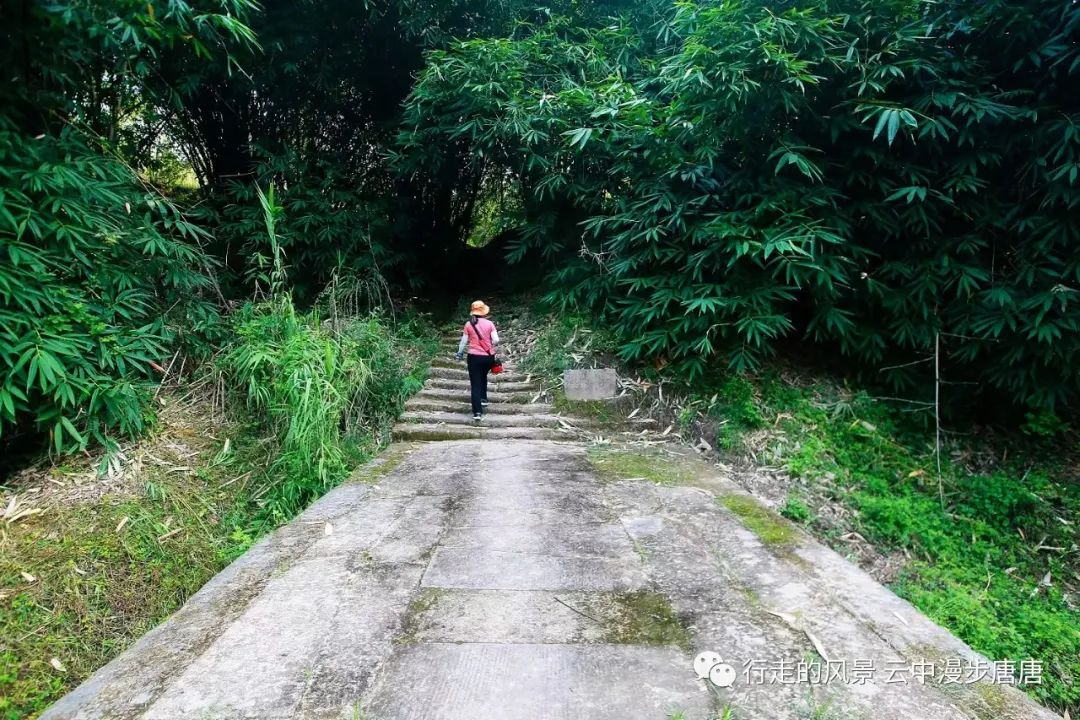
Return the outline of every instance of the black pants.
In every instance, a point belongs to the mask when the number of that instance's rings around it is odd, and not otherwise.
[[[467,360],[470,382],[472,412],[474,416],[482,414],[482,401],[487,401],[487,382],[488,374],[493,364],[492,356],[469,354]]]

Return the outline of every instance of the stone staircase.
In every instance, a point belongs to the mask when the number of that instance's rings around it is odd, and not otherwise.
[[[444,341],[429,371],[429,377],[422,390],[406,403],[405,411],[392,431],[393,441],[419,441],[484,439],[574,440],[585,425],[584,421],[559,414],[552,405],[540,401],[543,395],[541,383],[515,370],[512,358],[503,357],[505,371],[499,375],[488,375],[488,403],[483,421],[473,422],[470,406],[469,378],[465,362],[456,360],[453,355],[457,348],[457,337]]]

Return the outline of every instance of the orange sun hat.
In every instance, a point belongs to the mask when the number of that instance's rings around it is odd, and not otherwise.
[[[489,314],[490,310],[489,306],[480,300],[477,300],[472,303],[470,310],[471,314],[483,317]]]

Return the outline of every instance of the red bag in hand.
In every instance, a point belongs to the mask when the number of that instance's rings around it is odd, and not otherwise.
[[[493,358],[493,364],[491,369],[491,373],[496,375],[501,374],[504,370],[504,368],[501,360],[497,358]]]

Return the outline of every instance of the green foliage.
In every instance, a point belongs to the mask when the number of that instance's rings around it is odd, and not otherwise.
[[[499,165],[521,182],[527,222],[509,258],[546,257],[554,264],[549,300],[558,308],[586,309],[612,319],[625,360],[669,360],[693,379],[719,363],[739,371],[757,367],[794,331],[838,351],[875,374],[886,365],[890,382],[905,390],[932,386],[926,358],[940,340],[945,378],[968,383],[950,391],[976,390],[1023,405],[1046,408],[1075,400],[1078,391],[1080,247],[1076,76],[1080,73],[1080,48],[1070,41],[1080,24],[1080,6],[1016,0],[936,4],[902,0],[824,0],[777,7],[769,3],[683,0],[670,9],[648,4],[599,27],[560,18],[521,28],[511,37],[467,40],[432,54],[409,99],[399,142],[408,167],[459,163],[463,144],[474,167]]]
[[[265,418],[280,443],[280,451],[276,462],[286,480],[275,501],[281,507],[275,511],[285,515],[304,505],[344,475],[348,465],[340,431],[341,422],[361,394],[371,375],[370,369],[347,340],[341,340],[322,330],[318,318],[301,316],[293,309],[290,298],[284,296],[264,306],[247,305],[238,312],[235,322],[236,341],[218,359],[218,366],[229,384],[245,393],[248,406]]]
[[[524,222],[523,208],[520,185],[509,180],[486,177],[482,182],[479,196],[474,207],[470,230],[466,243],[471,247],[483,248],[500,236],[516,229]]]
[[[11,101],[3,110],[21,129],[31,133],[48,129],[55,131],[71,121],[95,135],[120,143],[130,142],[148,156],[154,143],[144,143],[126,135],[129,130],[146,133],[145,122],[158,123],[153,108],[174,110],[198,82],[199,70],[219,64],[231,72],[236,66],[234,51],[256,47],[254,35],[244,21],[258,5],[251,0],[195,0],[191,2],[159,4],[137,0],[95,0],[91,2],[7,4],[0,9],[0,17],[9,33],[0,58],[8,70],[0,81],[0,94]]]
[[[120,495],[53,508],[38,518],[7,527],[0,567],[0,719],[13,720],[33,718],[181,606],[183,602],[232,559],[231,523],[223,520],[243,507],[241,483],[226,484],[225,467],[218,467],[206,479],[157,469],[153,484],[165,492],[159,496]],[[35,580],[30,584],[21,573],[30,572]],[[62,671],[50,664],[54,657],[61,663]],[[178,529],[162,541],[162,536]]]
[[[784,504],[779,511],[781,515],[793,521],[801,524],[805,524],[811,520],[814,515],[803,499],[796,495],[789,495],[786,499]]]
[[[1075,459],[1054,459],[1045,446],[1009,447],[1009,462],[973,470],[961,463],[969,454],[962,445],[946,448],[942,475],[944,506],[938,489],[932,445],[906,415],[866,396],[829,385],[791,386],[770,373],[758,385],[754,401],[760,416],[777,419],[765,452],[780,459],[790,473],[803,479],[815,496],[832,498],[854,510],[854,529],[884,551],[904,551],[911,559],[893,589],[982,653],[997,659],[1037,659],[1044,662],[1044,685],[1026,688],[1037,698],[1058,708],[1076,710],[1080,702],[1075,680],[1080,674],[1080,613],[1069,599],[1077,593],[1075,551],[1078,529],[1071,519],[1080,514],[1080,490],[1070,477],[1075,473]],[[819,523],[802,497],[790,495],[780,514],[815,527]]]
[[[8,41],[0,51],[0,398],[0,444],[42,435],[60,453],[138,433],[150,423],[153,384],[172,353],[214,357],[215,369],[273,439],[272,463],[256,493],[223,526],[227,557],[320,494],[376,446],[405,396],[419,387],[431,333],[422,323],[392,321],[386,276],[411,286],[460,277],[452,249],[505,241],[511,260],[551,266],[548,301],[564,314],[542,333],[525,369],[548,378],[617,349],[600,322],[611,322],[621,356],[711,384],[717,368],[756,369],[796,332],[888,379],[908,394],[930,388],[930,354],[938,347],[951,398],[974,388],[1023,406],[1024,430],[1034,439],[1064,437],[1080,381],[1080,256],[1077,5],[1046,0],[933,3],[910,0],[812,0],[795,4],[737,0],[554,0],[541,8],[526,2],[305,2],[98,0],[0,5]],[[970,474],[947,461],[943,509],[924,444],[890,413],[862,396],[816,398],[780,385],[733,378],[697,400],[720,425],[720,446],[734,449],[745,431],[769,432],[774,418],[799,439],[784,451],[789,471],[835,485],[868,538],[917,557],[898,588],[991,656],[1043,658],[1053,676],[1039,695],[1063,707],[1076,707],[1076,614],[1066,599],[1075,539],[1076,488],[1040,464]],[[47,534],[35,541],[46,566],[86,555],[103,567],[120,558],[119,586],[76,587],[91,594],[90,625],[115,622],[136,634],[214,571],[205,544],[191,550],[191,567],[154,545],[164,519],[138,503],[104,510],[100,522],[113,527],[121,510],[140,520],[121,547],[76,546],[54,554]],[[33,712],[62,689],[47,667],[26,683],[4,649],[0,669],[7,715]],[[2,630],[33,643],[55,598],[19,593]],[[224,324],[205,297],[248,296],[257,296]],[[165,482],[150,480],[147,501],[163,507],[186,497]],[[149,615],[123,614],[129,591],[149,597]],[[784,514],[813,523],[808,507],[793,495]],[[92,631],[93,642],[112,652],[115,633]],[[153,184],[189,193],[169,202]],[[768,517],[740,508],[768,531]],[[21,580],[5,565],[3,587]]]
[[[1062,420],[1057,414],[1050,410],[1044,408],[1037,411],[1025,413],[1026,421],[1021,428],[1024,433],[1035,436],[1044,437],[1053,437],[1062,435],[1069,429],[1069,425]]]
[[[564,370],[581,367],[591,367],[614,352],[615,345],[609,330],[593,325],[589,317],[574,313],[567,313],[536,322],[529,328],[535,331],[535,341],[528,354],[520,363],[521,371],[545,378],[551,382],[560,381]]]
[[[269,474],[276,478],[267,502],[269,515],[278,521],[289,517],[345,477],[350,468],[377,445],[389,423],[399,413],[405,399],[419,387],[414,375],[432,350],[430,340],[396,340],[388,325],[378,316],[350,319],[337,331],[316,312],[306,314],[296,311],[288,295],[281,295],[265,303],[244,305],[234,316],[234,339],[216,359],[217,368],[229,387],[242,394],[247,406],[266,424],[277,446]],[[412,367],[407,365],[409,345],[414,346]]]
[[[452,39],[509,33],[519,19],[536,19],[550,12],[601,13],[605,7],[629,5],[625,0],[554,0],[543,7],[519,0],[458,0],[454,2],[319,0],[265,0],[249,22],[264,52],[239,55],[245,73],[238,73],[219,63],[194,72],[187,63],[171,63],[163,76],[172,84],[192,89],[180,102],[179,121],[169,126],[206,191],[211,209],[224,215],[225,227],[215,251],[240,278],[253,236],[243,234],[242,222],[250,209],[250,179],[264,186],[273,178],[286,210],[283,240],[288,248],[296,299],[307,304],[338,266],[357,273],[374,264],[389,278],[409,287],[450,285],[461,278],[450,265],[465,266],[466,239],[476,227],[496,228],[483,173],[464,163],[415,168],[393,175],[387,162],[401,117],[401,105],[425,60],[424,51],[446,45]],[[256,252],[263,250],[260,237],[254,241]]]
[[[199,211],[203,224],[216,228],[212,250],[216,256],[243,258],[244,265],[236,264],[236,280],[245,289],[255,286],[268,291],[269,281],[268,272],[278,251],[283,254],[291,288],[298,299],[309,302],[337,275],[356,277],[381,276],[393,268],[403,255],[376,239],[386,237],[389,211],[376,186],[382,177],[356,178],[341,163],[326,159],[305,159],[292,151],[266,157],[255,169],[256,181],[231,181],[218,188],[213,204]],[[274,248],[265,230],[265,213],[258,200],[259,187],[277,187]]]
[[[208,579],[280,523],[291,519],[305,504],[380,447],[405,398],[421,387],[428,362],[438,345],[438,335],[422,317],[401,318],[393,327],[377,316],[342,320],[337,332],[314,316],[295,312],[283,294],[273,301],[240,309],[232,321],[238,336],[216,360],[232,388],[253,398],[242,422],[214,425],[217,414],[201,403],[205,417],[163,415],[164,448],[135,446],[129,453],[168,457],[178,438],[195,444],[196,458],[186,451],[176,456],[185,473],[146,463],[143,477],[130,481],[132,493],[53,506],[45,513],[7,526],[0,563],[0,719],[32,718],[176,609]],[[393,469],[392,457],[372,475]],[[55,656],[65,668],[60,672],[49,663]],[[33,573],[31,583],[21,573]]]
[[[383,431],[400,412],[406,397],[423,385],[415,374],[434,351],[429,329],[421,324],[402,326],[400,343],[380,316],[347,314],[352,304],[343,305],[337,282],[328,291],[324,303],[331,319],[325,322],[319,308],[307,313],[298,312],[287,289],[287,274],[279,228],[286,211],[277,201],[272,183],[264,194],[260,186],[254,186],[270,256],[258,263],[256,281],[271,298],[263,303],[246,303],[233,317],[233,337],[216,359],[216,367],[226,385],[242,396],[245,403],[267,427],[276,444],[276,455],[268,470],[271,481],[266,491],[266,517],[276,524],[286,520],[343,478],[349,469],[381,443]],[[415,326],[428,333],[426,343],[411,333]],[[353,293],[346,291],[343,296],[347,302]]]
[[[719,447],[728,451],[738,450],[739,440],[742,433],[763,427],[764,421],[755,398],[755,386],[744,377],[732,375],[721,382],[717,392],[709,402],[709,416],[720,424],[716,439]]]
[[[169,153],[161,147],[162,119],[175,111],[184,86],[162,81],[165,65],[184,67],[187,77],[201,64],[233,65],[232,49],[253,46],[254,38],[242,19],[255,5],[248,0],[178,3],[163,6],[132,0],[106,2],[5,4],[0,10],[8,34],[0,52],[5,69],[0,85],[5,104],[0,113],[0,439],[5,451],[14,446],[33,447],[43,434],[54,452],[67,452],[141,432],[152,419],[149,391],[175,348],[192,354],[206,353],[202,338],[211,338],[218,327],[214,308],[202,300],[211,263],[200,247],[208,236],[128,165],[150,168]]]
[[[207,260],[197,245],[204,234],[168,201],[140,184],[127,167],[87,146],[76,132],[66,129],[58,137],[44,136],[29,141],[0,123],[0,438],[6,440],[25,432],[48,433],[53,450],[66,453],[94,443],[108,443],[114,433],[130,437],[142,431],[151,416],[148,405],[150,384],[167,363],[179,324],[193,334],[212,325],[216,310],[198,298],[207,284]]]

